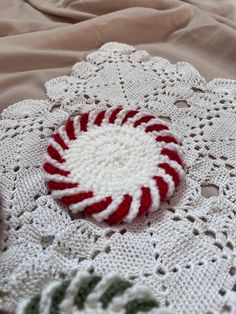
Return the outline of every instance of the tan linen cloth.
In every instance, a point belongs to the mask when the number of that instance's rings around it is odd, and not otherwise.
[[[88,53],[95,50],[108,41],[116,41],[130,44],[139,49],[145,49],[152,55],[168,58],[171,62],[186,61],[194,65],[207,80],[215,77],[236,78],[236,0],[190,0],[186,1],[170,0],[26,0],[0,0],[0,111],[9,105],[27,98],[36,99],[45,98],[45,93],[43,85],[46,80],[54,77],[68,74],[73,64],[81,59]]]

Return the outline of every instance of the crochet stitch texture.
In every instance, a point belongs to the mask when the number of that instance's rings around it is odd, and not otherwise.
[[[45,177],[54,197],[60,200],[71,209],[72,213],[84,212],[92,216],[98,221],[104,220],[110,224],[114,224],[121,221],[130,222],[135,218],[148,212],[156,211],[161,203],[173,194],[174,190],[179,184],[183,172],[182,167],[182,160],[177,138],[169,129],[165,121],[137,110],[117,108],[108,110],[87,112],[68,120],[65,125],[62,125],[50,141],[47,150],[47,159],[44,165]]]
[[[159,307],[159,304],[149,289],[141,285],[133,284],[129,281],[125,280],[114,274],[111,274],[104,277],[95,274],[91,275],[85,272],[79,272],[71,279],[67,279],[50,283],[40,294],[36,295],[30,299],[25,299],[18,305],[17,314],[146,314],[172,314],[169,310]]]
[[[42,287],[56,278],[72,275],[74,269],[89,270],[93,268],[95,273],[105,275],[113,271],[118,273],[123,278],[134,282],[145,283],[152,289],[162,307],[168,306],[177,314],[236,313],[236,265],[235,258],[236,236],[236,81],[217,78],[207,83],[192,65],[184,62],[171,63],[164,58],[152,57],[145,51],[137,51],[131,46],[115,43],[108,43],[74,66],[70,75],[52,79],[46,83],[47,100],[24,100],[7,108],[1,115],[0,128],[1,149],[0,154],[0,184],[1,202],[4,222],[2,226],[0,264],[0,308],[14,311],[19,299],[40,293]],[[159,210],[147,215],[145,219],[137,217],[131,224],[123,223],[111,226],[86,218],[71,219],[64,206],[53,198],[46,186],[42,168],[49,139],[63,122],[73,114],[80,114],[92,110],[105,110],[118,105],[131,109],[136,109],[167,121],[171,131],[179,135],[184,158],[185,175],[181,184],[169,202],[164,202]]]

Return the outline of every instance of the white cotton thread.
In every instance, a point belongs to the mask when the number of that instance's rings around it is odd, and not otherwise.
[[[54,282],[50,284],[49,284],[43,292],[40,301],[39,309],[41,314],[48,314],[51,303],[51,297],[56,289],[60,286],[60,282]]]
[[[127,193],[132,193],[148,181],[158,161],[159,154],[155,141],[143,133],[132,128],[126,127],[106,126],[100,132],[100,128],[94,129],[90,132],[85,133],[78,138],[78,142],[74,142],[69,150],[65,154],[67,167],[71,172],[72,179],[80,182],[81,186],[86,189],[96,191],[96,194],[105,197],[110,194],[120,196]],[[140,143],[136,151],[135,145],[132,144],[138,140]],[[118,145],[113,143],[120,139],[123,140]],[[122,148],[122,145],[127,145],[129,148]],[[79,157],[75,152],[80,151]],[[108,186],[103,186],[106,181]],[[116,154],[116,156],[111,156],[111,154]],[[135,179],[131,180],[133,175]],[[97,150],[102,151],[100,154]],[[123,149],[122,153],[119,149]],[[107,158],[103,156],[107,154]],[[97,140],[96,147],[94,146]],[[138,171],[137,167],[141,168]],[[138,179],[136,174],[138,172]]]

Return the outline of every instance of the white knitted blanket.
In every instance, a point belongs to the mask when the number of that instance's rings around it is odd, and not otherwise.
[[[1,226],[0,283],[0,308],[14,310],[17,302],[22,298],[31,296],[38,292],[51,280],[69,275],[77,269],[84,270],[94,269],[96,273],[103,275],[115,271],[125,278],[151,287],[161,304],[180,314],[236,313],[236,265],[235,261],[236,229],[236,81],[220,79],[215,79],[207,83],[193,66],[184,62],[172,64],[165,59],[151,56],[146,51],[137,51],[131,46],[115,43],[107,43],[97,51],[87,56],[86,60],[74,65],[71,75],[53,79],[45,83],[47,100],[24,100],[3,111],[0,123],[0,188],[3,219]],[[185,178],[174,197],[168,202],[164,203],[159,211],[136,220],[132,223],[109,227],[104,223],[97,223],[92,219],[81,217],[72,220],[63,206],[56,202],[48,192],[43,177],[42,167],[48,140],[58,126],[73,113],[98,108],[107,108],[118,105],[139,109],[157,115],[171,124],[171,128],[182,140],[184,159]]]

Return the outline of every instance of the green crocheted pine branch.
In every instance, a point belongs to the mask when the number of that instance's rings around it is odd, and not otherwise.
[[[52,314],[97,313],[105,313],[109,314],[116,313],[124,314],[149,313],[157,313],[153,310],[159,308],[159,303],[153,296],[150,291],[143,287],[137,286],[126,280],[122,279],[115,275],[103,277],[96,275],[91,275],[87,273],[78,273],[74,278],[58,282],[54,282],[48,285],[41,293],[28,300],[23,301],[18,308],[17,314],[39,314],[43,313]]]

